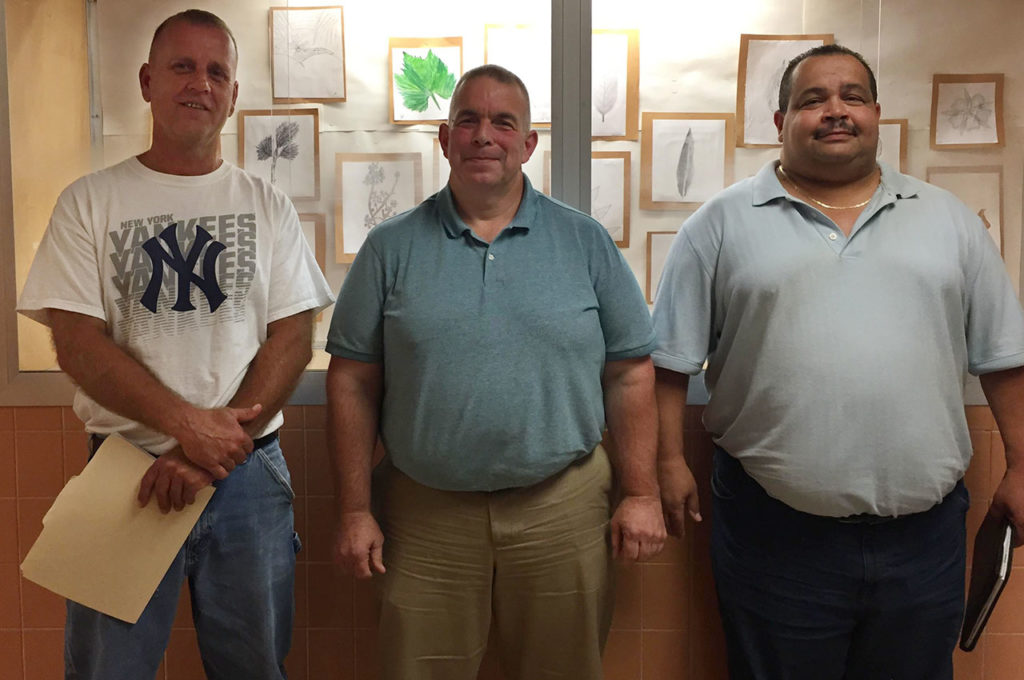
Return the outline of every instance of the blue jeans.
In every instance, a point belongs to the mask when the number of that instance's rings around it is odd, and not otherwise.
[[[300,544],[294,531],[290,475],[276,439],[256,450],[225,479],[214,483],[218,488],[136,624],[129,624],[68,600],[65,633],[65,679],[70,680],[144,680],[155,676],[168,642],[182,584],[188,577],[193,614],[203,665],[209,680],[279,680],[286,677],[283,662],[291,644],[295,555]]]
[[[952,680],[952,656],[963,614],[967,493],[962,481],[937,505],[927,511],[881,522],[841,520],[802,513],[768,496],[734,458],[716,446],[713,477],[712,563],[727,645],[730,676],[733,680]]]

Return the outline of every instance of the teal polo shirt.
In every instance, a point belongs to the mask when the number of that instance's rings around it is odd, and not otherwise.
[[[604,425],[602,378],[605,362],[647,356],[656,344],[647,306],[632,271],[604,228],[590,217],[535,191],[524,177],[524,195],[514,219],[490,244],[477,237],[458,215],[448,186],[413,209],[372,229],[341,287],[325,349],[333,355],[366,362],[383,362],[385,376],[380,433],[394,465],[420,483],[445,490],[486,491],[531,485],[549,477],[590,452],[600,442]]]

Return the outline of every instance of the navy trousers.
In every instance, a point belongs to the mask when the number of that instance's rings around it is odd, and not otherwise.
[[[712,561],[727,644],[731,680],[953,680],[952,655],[962,621],[964,593],[967,493],[962,480],[943,501],[928,511],[883,521],[850,521],[804,514],[768,496],[731,455],[716,447],[712,482],[713,496]]]

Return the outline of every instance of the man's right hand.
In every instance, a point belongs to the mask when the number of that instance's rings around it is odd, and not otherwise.
[[[382,574],[386,571],[382,559],[383,535],[378,524],[370,512],[364,511],[342,513],[335,534],[333,553],[334,561],[346,573],[362,579],[369,578],[375,573]]]
[[[185,456],[193,463],[206,471],[216,479],[224,479],[238,464],[242,463],[253,449],[253,440],[241,425],[255,419],[262,410],[262,406],[258,404],[247,408],[224,407],[211,409],[195,409],[189,413],[180,432],[174,432]]]
[[[702,521],[699,506],[699,501],[696,483],[681,453],[660,460],[658,473],[662,505],[667,531],[671,535],[681,539],[685,531],[685,518],[688,513],[695,523]]]
[[[175,447],[157,458],[144,475],[140,483],[138,498],[141,507],[145,507],[154,495],[162,513],[167,514],[172,507],[179,512],[187,504],[192,504],[199,490],[211,484],[213,479],[210,473],[195,465],[185,457],[180,447]]]

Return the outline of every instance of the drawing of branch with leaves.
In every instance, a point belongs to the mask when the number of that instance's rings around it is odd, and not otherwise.
[[[605,122],[605,117],[614,107],[618,99],[618,78],[614,75],[609,74],[604,77],[598,85],[594,88],[593,97],[593,104],[595,108],[601,116],[601,122]]]
[[[276,182],[276,166],[278,159],[293,160],[299,155],[299,145],[294,141],[299,131],[299,124],[290,120],[278,125],[274,135],[268,135],[256,146],[257,160],[262,161],[271,158],[271,184]]]
[[[400,176],[400,170],[394,171],[394,181],[390,189],[378,188],[378,185],[383,185],[385,181],[384,170],[380,163],[371,163],[362,184],[370,186],[367,202],[367,213],[364,218],[364,227],[368,230],[372,229],[382,221],[394,215],[398,200],[393,198]]]
[[[403,72],[394,74],[394,79],[406,108],[412,111],[422,112],[426,110],[431,100],[438,109],[442,108],[438,98],[447,99],[451,97],[456,83],[455,75],[451,73],[446,65],[432,50],[428,50],[427,57],[417,57],[403,50]]]

